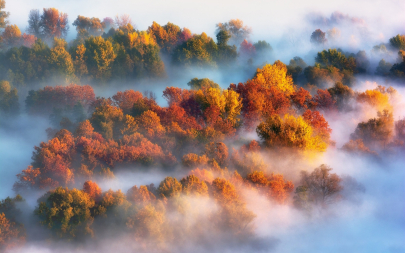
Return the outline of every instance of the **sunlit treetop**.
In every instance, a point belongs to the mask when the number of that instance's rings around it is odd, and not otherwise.
[[[280,61],[276,61],[273,65],[269,64],[266,65],[262,68],[257,70],[255,75],[252,81],[256,82],[265,88],[275,87],[280,91],[288,95],[294,92],[296,88],[293,82],[292,78],[287,72],[287,66]]]

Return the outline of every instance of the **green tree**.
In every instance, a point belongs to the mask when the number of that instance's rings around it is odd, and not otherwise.
[[[390,45],[397,50],[405,50],[405,35],[399,35],[398,33],[398,35],[389,39]]]
[[[88,38],[85,42],[85,47],[86,49],[85,54],[87,66],[89,73],[93,78],[98,79],[104,81],[108,80],[111,76],[111,68],[115,58],[116,58],[116,54],[114,52],[112,43],[108,40],[104,40],[101,36],[97,37],[92,37]]]
[[[390,75],[390,69],[392,68],[392,64],[388,62],[387,62],[383,59],[381,59],[376,69],[375,74],[378,75],[382,76],[386,76]]]
[[[307,65],[303,59],[299,57],[294,57],[294,58],[290,60],[289,65],[287,65],[288,75],[289,73],[292,77],[295,84],[296,82],[297,84],[298,78],[303,72],[303,71],[307,66]]]
[[[113,106],[107,103],[103,103],[103,104],[97,107],[93,113],[90,121],[95,130],[96,131],[102,134],[104,138],[108,139],[117,138],[121,135],[120,130],[123,125],[124,115],[121,109]]]
[[[174,51],[172,55],[172,62],[178,65],[185,66],[212,67],[216,67],[215,59],[217,54],[218,48],[217,44],[209,37],[204,33],[200,35],[196,35],[191,38],[178,46]]]
[[[200,79],[196,78],[194,78],[189,82],[187,84],[191,89],[195,90],[213,88],[220,89],[220,87],[218,84],[211,80],[207,78]]]
[[[54,190],[50,191],[39,199],[39,206],[35,209],[35,213],[40,219],[42,224],[53,230],[58,237],[65,238],[72,238],[83,239],[83,236],[88,235],[93,235],[93,231],[91,227],[93,220],[91,213],[91,208],[93,208],[95,204],[94,200],[92,200],[88,194],[83,191],[75,189],[70,190],[66,188],[59,187]]]
[[[19,112],[18,92],[16,88],[11,89],[9,82],[5,81],[0,81],[0,111],[2,114],[10,116],[14,116],[18,114]]]
[[[218,51],[216,57],[216,62],[221,66],[227,67],[228,66],[234,62],[237,57],[237,49],[235,45],[232,46],[228,45],[228,42],[231,37],[231,36],[228,31],[224,30],[220,30],[216,36],[217,38],[217,45]]]

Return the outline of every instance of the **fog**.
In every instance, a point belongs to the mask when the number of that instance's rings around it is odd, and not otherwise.
[[[310,172],[322,164],[328,164],[342,178],[352,177],[355,185],[342,191],[340,200],[326,208],[318,206],[309,211],[303,211],[293,206],[293,193],[286,201],[290,204],[281,205],[249,187],[243,187],[241,196],[246,203],[246,208],[256,215],[252,223],[253,236],[241,239],[215,230],[210,224],[220,207],[209,197],[181,196],[179,201],[184,204],[184,213],[176,212],[167,214],[168,219],[176,228],[172,239],[165,242],[165,251],[152,247],[145,251],[145,246],[154,242],[136,240],[123,230],[115,228],[104,232],[99,236],[76,244],[68,241],[49,240],[50,232],[40,225],[33,213],[38,204],[36,199],[46,192],[41,190],[23,194],[26,201],[24,216],[27,232],[26,243],[7,252],[15,253],[122,252],[272,252],[276,253],[301,252],[405,252],[405,161],[402,148],[393,153],[382,151],[375,157],[352,154],[341,149],[350,139],[358,124],[377,117],[377,110],[373,107],[353,101],[351,105],[353,110],[323,113],[332,130],[331,138],[337,145],[328,147],[327,151],[314,157],[296,156],[280,156],[277,152],[262,150],[259,155],[265,160],[267,172],[281,173],[298,187],[301,170]],[[162,96],[162,91],[167,87],[190,88],[187,84],[192,78],[209,78],[226,90],[231,83],[245,82],[253,77],[256,68],[279,59],[287,64],[292,57],[301,56],[309,66],[314,64],[316,53],[323,49],[339,47],[348,52],[355,53],[365,49],[371,65],[364,76],[356,76],[356,84],[351,88],[356,92],[374,89],[379,85],[392,86],[398,91],[398,96],[392,101],[394,120],[404,119],[405,115],[405,87],[403,81],[371,76],[382,57],[371,54],[372,47],[381,43],[387,43],[390,37],[405,33],[405,0],[361,0],[323,1],[317,0],[299,1],[295,0],[277,1],[260,0],[250,1],[213,1],[155,0],[151,1],[105,0],[6,0],[6,11],[10,12],[9,24],[17,24],[23,31],[27,24],[29,10],[54,7],[69,15],[70,30],[67,40],[76,38],[75,26],[70,25],[78,15],[102,18],[129,13],[137,29],[145,30],[155,21],[162,25],[171,22],[199,34],[204,32],[214,39],[217,23],[236,18],[240,19],[253,30],[250,41],[266,40],[274,49],[270,56],[256,60],[250,68],[242,68],[244,63],[239,63],[226,70],[193,68],[179,69],[171,66],[170,59],[164,59],[167,77],[159,80],[141,79],[125,82],[113,81],[103,85],[91,84],[97,97],[111,97],[119,91],[131,89],[155,94],[158,105],[167,107],[167,102]],[[51,126],[49,116],[33,116],[25,112],[24,101],[30,88],[24,87],[19,91],[21,114],[9,120],[0,119],[0,200],[17,193],[12,190],[17,175],[31,164],[34,147],[49,140],[45,129]],[[113,179],[98,178],[94,179],[104,192],[110,189],[126,193],[131,187],[152,184],[156,186],[167,176],[175,177],[179,180],[190,173],[179,165],[168,169],[126,164],[117,166]],[[340,38],[325,45],[314,46],[309,40],[311,33],[319,28],[325,31],[337,27],[341,32]],[[255,130],[244,132],[240,140],[225,140],[231,152],[232,147],[238,148],[249,140],[260,140]],[[73,186],[81,189],[86,178],[77,177]],[[34,87],[55,86],[54,82],[43,82]],[[392,62],[397,60],[396,52],[386,58]]]
[[[286,62],[298,53],[305,53],[310,46],[308,34],[318,28],[329,29],[333,27],[344,28],[348,32],[342,32],[345,47],[351,43],[351,47],[357,50],[361,48],[365,50],[364,45],[370,46],[371,42],[375,45],[386,41],[394,35],[404,33],[405,18],[403,14],[405,3],[401,0],[360,0],[356,1],[344,0],[339,2],[335,1],[309,0],[304,2],[292,0],[272,2],[274,1],[257,0],[248,2],[242,0],[230,1],[201,1],[193,2],[181,0],[172,1],[156,0],[144,2],[120,0],[112,2],[108,0],[73,0],[69,1],[59,0],[13,0],[7,2],[6,10],[11,13],[10,24],[16,24],[23,29],[27,24],[28,15],[30,10],[54,7],[68,14],[71,24],[78,15],[102,18],[125,14],[130,15],[138,30],[145,30],[155,21],[161,25],[171,22],[180,26],[189,28],[192,32],[199,34],[204,32],[215,39],[215,25],[220,22],[225,22],[231,19],[238,18],[253,29],[252,40],[266,40],[276,49],[289,47],[287,51],[294,54],[279,53],[276,58]],[[76,34],[74,26],[70,25],[69,38],[74,38]],[[340,18],[330,16],[335,12],[339,13]],[[362,36],[367,36],[367,41],[360,38],[360,32]]]

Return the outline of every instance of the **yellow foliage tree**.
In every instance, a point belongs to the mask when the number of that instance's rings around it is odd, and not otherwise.
[[[387,110],[392,111],[392,107],[390,103],[389,102],[389,95],[386,93],[382,93],[378,88],[374,90],[366,90],[365,92],[358,94],[357,99],[358,102],[363,103],[367,103],[372,106],[376,108],[378,111],[382,111],[385,109],[389,109]]]
[[[236,92],[232,90],[224,90],[223,95],[225,99],[225,114],[224,118],[230,120],[233,125],[240,121],[239,120],[238,115],[239,117],[242,107],[242,100],[243,99],[239,98],[239,93]]]
[[[149,138],[159,137],[163,135],[165,131],[165,128],[161,125],[159,116],[154,112],[150,110],[146,111],[141,115],[136,118],[138,126],[139,126],[139,131],[146,136],[151,137]]]
[[[300,116],[295,118],[293,115],[286,114],[282,119],[277,115],[270,117],[265,121],[259,124],[256,131],[259,136],[265,143],[268,147],[276,147],[278,146],[295,148],[306,151],[325,151],[327,147],[327,143],[323,141],[321,137],[315,134],[312,127]]]
[[[139,46],[140,45],[156,45],[156,43],[152,36],[150,34],[145,31],[140,31],[142,32],[135,32],[129,33],[127,34],[128,44],[129,48],[135,48]]]
[[[196,91],[196,97],[199,102],[202,106],[203,110],[204,110],[212,106],[214,106],[218,108],[220,112],[223,119],[227,119],[234,125],[239,121],[238,117],[240,114],[242,107],[242,99],[240,98],[238,93],[232,90],[224,90],[222,93],[220,89],[211,87],[209,88]]]
[[[274,87],[288,95],[292,94],[296,89],[295,85],[294,85],[292,77],[287,73],[287,69],[286,65],[279,61],[276,61],[273,65],[269,64],[265,65],[262,69],[259,69],[258,68],[253,80],[254,81],[266,88]]]

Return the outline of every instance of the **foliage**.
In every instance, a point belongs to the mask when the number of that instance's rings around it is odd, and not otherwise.
[[[394,48],[398,50],[405,50],[405,35],[398,35],[400,34],[396,35],[396,36],[389,39],[390,45]]]
[[[300,116],[296,118],[292,115],[287,114],[282,118],[277,115],[269,117],[267,120],[259,124],[256,131],[261,140],[269,147],[280,147],[278,146],[294,148],[300,150],[304,150],[325,151],[327,147],[327,143],[324,142],[320,134],[315,134],[312,126],[305,121],[303,117]]]
[[[70,190],[66,188],[59,187],[44,195],[40,200],[40,205],[35,209],[35,214],[39,216],[42,224],[54,230],[56,235],[59,237],[67,237],[81,239],[86,235],[93,235],[93,231],[91,227],[93,220],[90,209],[94,207],[95,203],[88,194],[82,191],[75,189]]]
[[[296,89],[291,76],[287,72],[287,66],[280,61],[276,61],[273,65],[267,64],[261,69],[257,69],[256,73],[253,79],[256,82],[266,88],[274,87],[287,95],[293,93]]]

